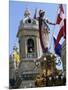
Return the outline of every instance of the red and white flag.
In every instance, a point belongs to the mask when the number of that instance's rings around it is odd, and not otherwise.
[[[57,46],[62,36],[66,39],[66,19],[64,13],[63,5],[61,4],[60,3],[58,13],[57,17],[56,24],[59,24],[60,25],[60,29],[58,34],[56,42],[55,47]]]
[[[60,24],[60,22],[63,21],[61,20],[65,18],[64,14],[64,10],[62,5],[63,4],[59,5],[58,13],[57,17],[56,24]]]

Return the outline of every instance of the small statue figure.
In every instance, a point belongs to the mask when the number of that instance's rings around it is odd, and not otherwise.
[[[13,55],[14,65],[15,69],[17,69],[19,65],[20,61],[20,56],[18,50],[17,46],[16,48],[15,46],[13,49]]]

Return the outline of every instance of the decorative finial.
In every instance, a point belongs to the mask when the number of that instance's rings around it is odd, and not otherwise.
[[[12,49],[17,51],[18,49],[16,45],[16,42],[13,47],[14,48]]]
[[[27,7],[24,13],[24,16],[27,17],[31,16],[30,15],[30,12]]]
[[[36,14],[37,16],[37,7],[35,10],[34,19],[38,18],[37,17]]]

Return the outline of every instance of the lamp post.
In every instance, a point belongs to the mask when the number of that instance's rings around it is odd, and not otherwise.
[[[47,85],[47,59],[48,58],[44,57],[44,73],[43,71],[44,75],[44,79],[46,79],[46,87]]]

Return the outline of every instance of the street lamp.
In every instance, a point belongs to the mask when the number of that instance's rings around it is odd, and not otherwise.
[[[63,76],[61,76],[61,79],[63,79]]]
[[[51,54],[51,59],[53,56],[53,54]]]
[[[49,77],[50,82],[52,79],[52,77]]]
[[[56,78],[57,79],[60,77],[57,75]]]
[[[44,61],[46,61],[46,57],[44,57]]]

